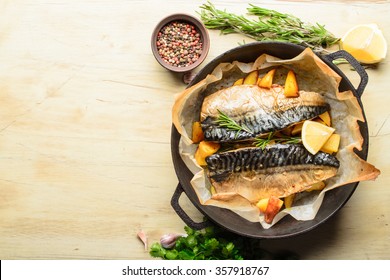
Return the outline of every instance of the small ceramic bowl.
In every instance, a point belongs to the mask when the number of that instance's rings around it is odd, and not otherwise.
[[[189,72],[201,64],[207,56],[210,45],[210,40],[207,30],[201,21],[191,15],[185,14],[173,14],[161,20],[154,29],[151,39],[151,47],[154,56],[161,66],[173,72]]]

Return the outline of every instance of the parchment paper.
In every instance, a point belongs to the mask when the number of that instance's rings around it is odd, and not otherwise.
[[[353,148],[361,150],[363,141],[357,121],[365,122],[362,111],[357,100],[351,91],[339,92],[338,87],[342,78],[316,56],[310,49],[306,49],[299,55],[292,59],[284,60],[265,54],[261,55],[253,63],[243,63],[236,61],[229,63],[221,63],[203,80],[177,95],[172,113],[173,122],[181,136],[179,150],[183,160],[194,175],[191,184],[198,196],[200,203],[204,205],[212,205],[229,209],[244,218],[252,222],[260,222],[263,228],[269,228],[285,216],[290,215],[299,220],[310,220],[315,217],[322,203],[325,193],[332,189],[349,183],[366,180],[374,180],[381,172],[373,166],[360,158],[354,153]],[[271,224],[266,223],[258,208],[240,195],[235,193],[211,194],[210,189],[210,182],[202,167],[198,165],[194,157],[197,146],[191,140],[193,122],[199,121],[200,108],[204,97],[220,89],[231,86],[235,81],[253,70],[258,69],[260,73],[264,73],[274,67],[278,67],[273,83],[283,85],[287,72],[290,68],[296,73],[299,90],[314,91],[323,95],[331,107],[331,113],[332,125],[341,137],[340,147],[337,156],[340,162],[340,167],[336,176],[326,180],[326,188],[319,192],[303,192],[296,195],[293,206],[278,213]]]

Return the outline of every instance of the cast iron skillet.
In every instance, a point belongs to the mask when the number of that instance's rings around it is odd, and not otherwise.
[[[171,150],[174,166],[179,182],[171,200],[171,204],[175,211],[187,225],[195,229],[201,229],[207,226],[209,222],[194,222],[185,212],[179,204],[179,199],[183,191],[199,211],[205,215],[209,220],[230,231],[240,235],[255,238],[276,238],[289,237],[309,231],[313,229],[327,220],[340,210],[349,199],[357,187],[358,183],[354,183],[343,186],[327,192],[325,196],[321,207],[315,218],[309,221],[298,221],[290,216],[285,217],[275,225],[269,229],[263,229],[259,223],[254,223],[247,221],[230,210],[212,206],[207,206],[201,205],[195,192],[190,183],[193,175],[183,162],[180,156],[178,147],[180,135],[174,126],[172,126],[171,137]],[[190,86],[204,79],[216,66],[222,62],[231,62],[235,60],[243,62],[252,62],[261,54],[266,53],[284,59],[289,59],[295,57],[303,51],[304,47],[288,43],[274,42],[256,42],[234,48],[217,57],[209,63],[198,73],[189,86]],[[362,109],[364,118],[365,119],[363,106],[360,99],[368,80],[368,75],[362,66],[348,53],[344,51],[339,51],[323,56],[318,55],[326,64],[342,77],[339,89],[340,91],[351,90],[357,98]],[[331,62],[338,58],[345,58],[360,76],[360,83],[356,89],[339,68]],[[355,151],[362,159],[366,160],[368,151],[368,130],[367,123],[358,123],[364,140],[362,151]]]

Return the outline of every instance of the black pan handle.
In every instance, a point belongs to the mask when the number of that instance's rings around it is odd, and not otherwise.
[[[182,208],[179,203],[179,199],[182,194],[184,190],[180,183],[179,183],[176,188],[171,200],[171,205],[180,218],[191,228],[196,230],[200,230],[205,228],[211,225],[212,224],[208,221],[200,222],[196,222],[192,220]]]
[[[347,60],[349,63],[359,75],[360,77],[360,82],[356,90],[357,96],[360,99],[366,86],[368,82],[368,75],[364,68],[351,54],[344,50],[341,50],[325,55],[325,58],[332,63],[333,63],[333,61],[339,58],[343,58]]]

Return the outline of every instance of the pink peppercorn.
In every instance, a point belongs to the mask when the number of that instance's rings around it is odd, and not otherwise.
[[[158,34],[156,44],[159,54],[165,62],[173,66],[180,67],[185,67],[192,64],[198,60],[202,53],[202,46],[203,44],[198,31],[192,24],[178,21],[174,21],[165,25]]]

